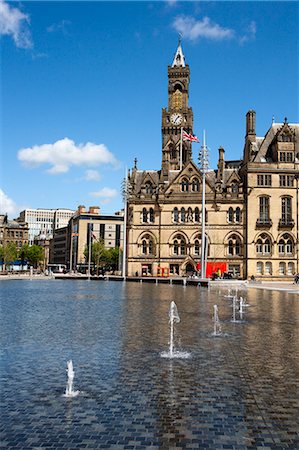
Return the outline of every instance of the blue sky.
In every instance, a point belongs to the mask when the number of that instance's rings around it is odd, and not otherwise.
[[[201,137],[205,128],[210,152],[210,166],[216,168],[219,145],[224,146],[226,159],[240,159],[243,151],[246,111],[256,109],[257,134],[263,136],[271,125],[273,115],[276,122],[283,122],[285,115],[290,123],[298,122],[298,2],[71,2],[6,2],[0,0],[0,30],[2,35],[1,122],[1,151],[0,210],[14,218],[23,207],[76,209],[79,204],[100,205],[103,213],[113,213],[122,207],[120,188],[126,166],[130,169],[136,156],[139,169],[161,169],[161,108],[167,106],[167,65],[171,63],[178,43],[178,32],[183,35],[182,46],[191,74],[189,103],[194,113],[194,133]],[[199,146],[193,143],[193,157],[196,162]]]

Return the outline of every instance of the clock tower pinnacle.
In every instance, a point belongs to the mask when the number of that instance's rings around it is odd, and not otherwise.
[[[168,170],[180,170],[182,157],[182,168],[192,159],[192,151],[191,142],[187,142],[183,141],[182,146],[182,152],[180,151],[181,139],[181,127],[187,132],[192,134],[193,124],[193,113],[192,108],[188,106],[190,72],[189,67],[186,63],[181,44],[181,40],[179,40],[178,46],[171,66],[168,66],[168,107],[162,109],[162,170],[164,178],[167,178]]]

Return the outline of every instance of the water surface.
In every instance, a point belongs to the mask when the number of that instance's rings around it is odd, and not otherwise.
[[[298,449],[299,397],[299,334],[298,330],[299,296],[282,292],[250,289],[238,291],[251,306],[245,309],[243,320],[233,324],[231,301],[223,296],[228,292],[215,287],[209,290],[192,286],[77,280],[21,281],[1,280],[0,304],[1,398],[1,448],[113,449],[176,448],[204,449],[247,448],[267,447],[273,449]],[[175,346],[178,351],[191,353],[189,359],[172,359],[160,357],[168,349],[169,333],[168,313],[171,300],[176,302],[181,322],[175,326]],[[74,389],[82,391],[78,397],[70,399],[62,397],[66,384],[66,362],[72,358],[75,372]],[[218,304],[223,336],[213,337],[213,304]]]

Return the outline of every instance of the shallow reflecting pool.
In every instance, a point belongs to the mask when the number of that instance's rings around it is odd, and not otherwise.
[[[299,295],[253,289],[239,290],[237,297],[242,296],[247,304],[241,321],[237,310],[236,321],[232,322],[232,298],[226,297],[227,289],[212,288],[208,289],[188,286],[77,280],[69,281],[23,281],[1,280],[0,288],[1,400],[1,448],[56,449],[169,449],[173,448],[206,449],[298,449],[299,393]],[[169,307],[172,300],[176,303],[180,319],[174,330],[174,346],[177,351],[191,354],[189,358],[162,358],[169,347]],[[63,397],[67,381],[66,367],[69,359],[73,361],[75,373],[74,388],[80,390],[79,396],[72,398]],[[217,305],[222,335],[213,337],[213,304]]]

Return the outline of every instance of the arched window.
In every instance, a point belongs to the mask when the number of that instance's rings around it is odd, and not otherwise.
[[[143,208],[142,213],[142,221],[143,223],[147,223],[147,220],[148,216],[146,208]]]
[[[149,213],[149,221],[152,223],[154,223],[155,219],[154,210],[153,208],[150,208]]]
[[[258,275],[263,275],[263,262],[259,262],[261,261],[257,262],[257,266],[256,273]]]
[[[234,235],[230,236],[228,243],[228,255],[231,256],[240,256],[242,252],[241,251],[241,241],[238,235],[232,234]]]
[[[258,254],[262,254],[263,248],[263,244],[262,239],[258,239],[256,243],[256,253]]]
[[[265,274],[268,275],[272,275],[272,263],[270,262],[266,262],[265,265]]]
[[[199,180],[196,178],[195,177],[192,181],[192,192],[198,192],[199,190]]]
[[[292,219],[292,215],[291,198],[289,197],[283,197],[281,200],[281,220],[282,224],[288,224],[290,223]]]
[[[141,251],[143,255],[154,255],[155,253],[155,247],[153,238],[149,235],[148,234],[144,236],[141,243]]]
[[[150,255],[154,254],[154,244],[152,239],[149,239],[148,244],[148,252]]]
[[[269,238],[267,238],[264,242],[264,251],[263,253],[268,255],[269,254],[271,253],[271,242]]]
[[[196,207],[194,213],[194,220],[195,222],[199,222],[200,220],[200,216],[199,209],[200,208]]]
[[[143,239],[142,242],[142,252],[145,256],[147,253],[147,243],[145,239]]]
[[[179,222],[179,214],[178,209],[176,206],[173,211],[173,222],[175,223]]]
[[[278,251],[280,256],[287,255],[292,255],[294,251],[294,244],[293,240],[289,234],[287,233],[285,233],[280,239],[278,243]]]
[[[288,262],[287,273],[289,275],[293,275],[295,274],[294,263],[292,262]]]
[[[234,211],[232,207],[231,206],[228,210],[228,221],[229,223],[233,223],[234,219]]]
[[[256,242],[256,253],[260,255],[267,255],[267,256],[271,254],[271,250],[272,244],[271,246],[271,241],[267,234],[263,233],[258,239]]]
[[[183,206],[181,209],[181,222],[184,223],[186,222],[186,214],[185,209]]]
[[[193,212],[191,207],[188,208],[187,217],[187,221],[189,222],[193,222]]]
[[[194,254],[197,256],[201,255],[200,254],[200,243],[198,239],[196,239],[194,245]]]
[[[286,266],[285,262],[280,262],[279,265],[279,275],[283,276],[284,275],[286,274]]]
[[[186,255],[186,242],[184,237],[180,235],[176,235],[174,240],[173,243],[173,254],[178,256],[181,255]]]
[[[183,179],[181,183],[181,188],[182,192],[188,192],[189,188],[189,184],[188,179],[184,178]]]
[[[237,207],[235,213],[235,219],[236,223],[240,223],[241,221],[241,211],[239,207]]]
[[[178,91],[182,92],[182,87],[180,83],[176,83],[174,87],[174,91],[180,90]]]

